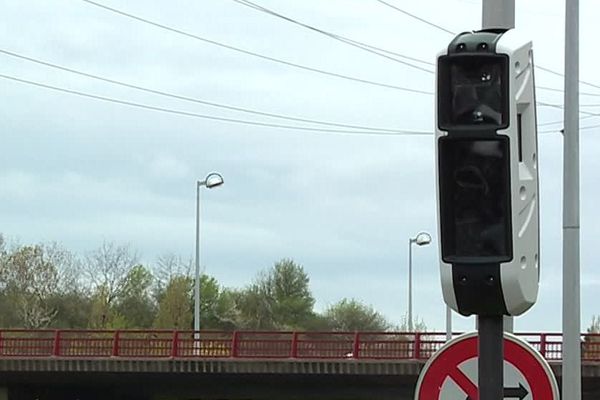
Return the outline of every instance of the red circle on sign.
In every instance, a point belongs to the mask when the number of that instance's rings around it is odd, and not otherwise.
[[[471,400],[479,400],[477,385],[469,379],[458,367],[463,361],[478,357],[478,340],[476,334],[469,334],[464,337],[455,339],[456,341],[442,348],[425,367],[417,385],[417,394],[415,398],[419,400],[440,400],[442,386],[446,379],[451,378]],[[504,360],[511,364],[525,377],[530,388],[532,400],[552,400],[556,398],[554,389],[556,385],[551,374],[544,365],[545,361],[538,359],[528,347],[529,345],[509,336],[504,337]]]

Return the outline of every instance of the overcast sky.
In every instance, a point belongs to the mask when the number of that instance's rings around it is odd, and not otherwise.
[[[195,182],[213,170],[223,174],[226,184],[218,189],[202,191],[201,260],[206,272],[228,287],[242,287],[280,258],[291,258],[306,268],[319,311],[346,296],[371,305],[397,324],[407,309],[408,239],[423,230],[432,233],[434,245],[414,249],[414,311],[430,329],[443,330],[445,310],[439,280],[433,135],[382,135],[329,133],[244,125],[159,112],[85,98],[0,78],[0,233],[23,243],[56,241],[82,255],[108,240],[131,245],[148,264],[169,251],[191,258],[195,239]],[[216,103],[303,118],[377,128],[433,132],[433,96],[329,76],[250,56],[121,16],[80,0],[0,0],[0,49],[131,84]],[[370,81],[432,93],[434,75],[361,50],[229,0],[174,1],[100,0],[103,4],[203,38],[297,64]],[[256,0],[259,4],[315,27],[430,63],[454,36],[373,0]],[[561,256],[562,140],[556,124],[540,126],[539,153],[541,200],[541,287],[537,304],[514,323],[517,331],[561,330]],[[192,113],[268,123],[341,130],[345,129],[250,115],[136,91],[0,54],[0,74],[105,97]],[[582,326],[588,326],[593,315],[600,314],[595,295],[600,287],[594,250],[600,247],[600,220],[594,206],[600,202],[598,183],[600,130],[596,128],[581,131],[581,210]],[[536,64],[558,71],[563,71],[564,2],[556,0],[517,0],[516,26],[533,40]],[[455,33],[481,27],[481,2],[474,0],[387,0],[391,4]],[[600,7],[596,0],[581,0],[581,79],[598,84],[597,19]],[[562,78],[538,69],[537,86],[562,89]],[[562,120],[561,109],[538,107],[539,124]],[[582,86],[581,104],[599,104],[600,89]],[[537,101],[562,105],[562,93],[539,89]],[[454,316],[456,330],[474,329],[473,319]],[[593,126],[599,118],[587,118],[580,125]],[[421,68],[432,69],[428,64],[410,61]],[[587,112],[600,112],[600,107],[586,107]]]

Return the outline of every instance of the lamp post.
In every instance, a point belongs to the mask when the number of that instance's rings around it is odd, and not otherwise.
[[[194,307],[194,330],[197,334],[200,329],[200,188],[204,186],[209,189],[220,186],[224,183],[223,177],[218,173],[214,172],[207,175],[203,181],[196,181],[196,229],[195,276],[195,288],[194,292],[195,296]]]
[[[412,307],[412,243],[416,244],[419,246],[427,245],[431,243],[431,236],[426,232],[420,232],[413,238],[409,238],[409,254],[408,277],[408,327],[410,332],[414,331],[413,330]]]

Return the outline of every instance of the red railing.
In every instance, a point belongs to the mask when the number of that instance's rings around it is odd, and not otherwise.
[[[445,333],[367,332],[292,332],[246,331],[225,332],[221,331],[117,330],[32,330],[6,329],[0,331],[0,358],[58,357],[63,358],[237,358],[264,359],[382,359],[397,360],[402,359],[425,360],[432,356],[445,342]],[[549,361],[557,361],[562,359],[562,335],[558,333],[520,333],[516,334],[529,342]],[[600,334],[582,334],[582,360],[587,361],[600,361]]]

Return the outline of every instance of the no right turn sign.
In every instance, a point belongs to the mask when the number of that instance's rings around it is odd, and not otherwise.
[[[452,340],[445,345],[428,361],[420,375],[415,393],[415,400],[478,400],[478,363],[477,333],[468,333]],[[504,399],[521,400],[559,400],[559,392],[557,383],[548,363],[527,343],[510,334],[505,333],[504,342]]]

